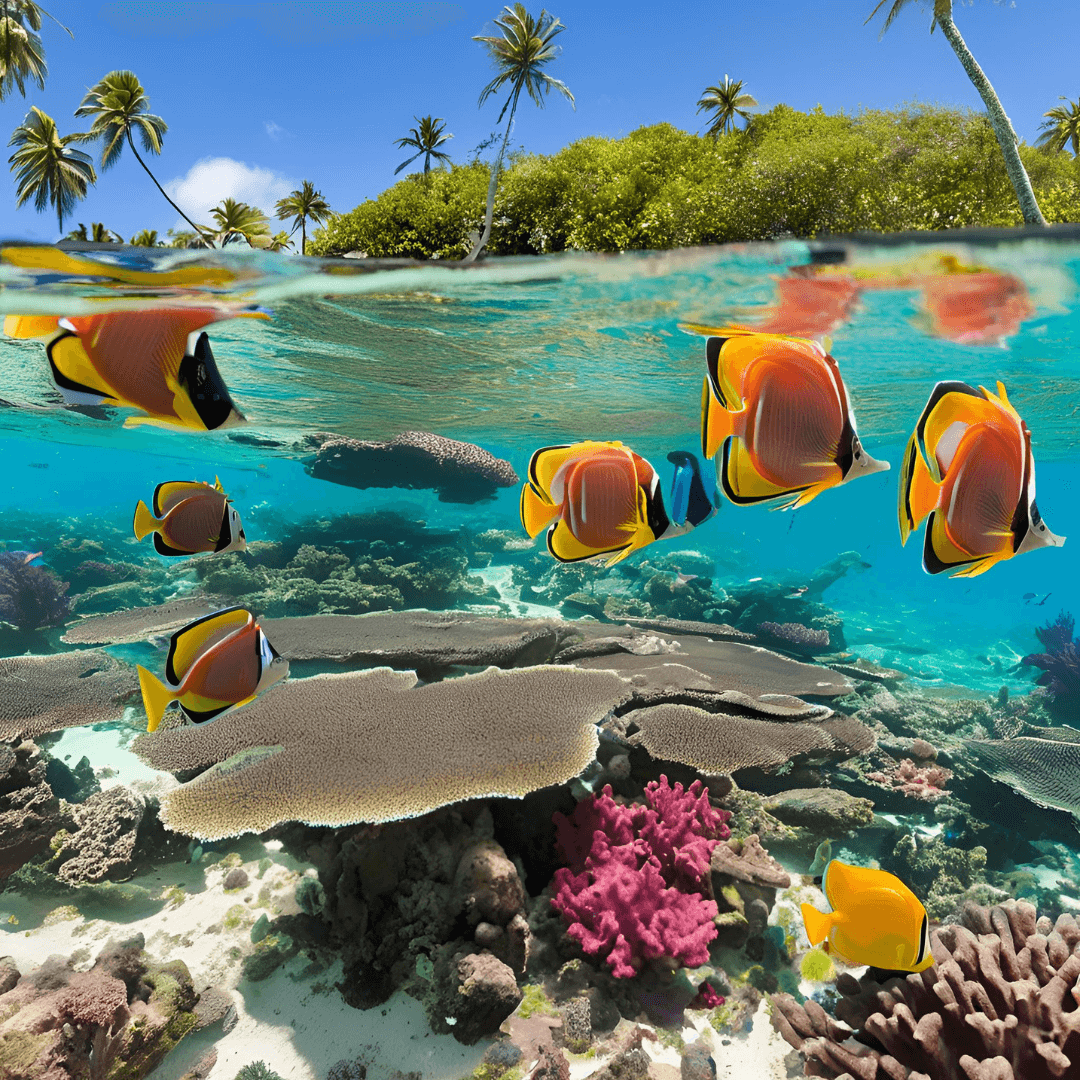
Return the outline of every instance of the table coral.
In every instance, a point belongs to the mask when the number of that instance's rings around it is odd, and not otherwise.
[[[709,862],[715,845],[731,834],[725,822],[730,815],[709,805],[707,789],[697,780],[685,791],[680,783],[670,787],[665,776],[645,788],[648,805],[615,803],[610,786],[579,803],[571,817],[556,813],[557,849],[569,865],[555,872],[553,905],[569,923],[567,932],[590,955],[604,955],[616,978],[631,978],[650,960],[667,958],[687,967],[707,962],[709,942],[716,936],[716,902],[707,896]]]
[[[836,1007],[837,1021],[812,999],[801,1006],[787,993],[773,996],[773,1025],[806,1058],[805,1075],[831,1078],[856,1076],[862,1080],[955,1080],[1052,1080],[1074,1075],[1080,1056],[1080,1013],[1074,1001],[1080,979],[1080,926],[1071,915],[1060,915],[1055,925],[1046,917],[1037,920],[1033,904],[1009,901],[989,909],[969,903],[962,912],[962,925],[947,925],[930,935],[936,966],[902,979],[871,969],[859,981],[845,973],[835,983],[842,996]]]

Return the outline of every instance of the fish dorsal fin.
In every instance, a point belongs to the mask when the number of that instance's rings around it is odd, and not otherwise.
[[[214,489],[220,493],[224,494],[224,490],[218,475],[215,475]]]
[[[213,491],[206,483],[194,481],[176,481],[160,483],[155,489],[153,500],[154,515],[160,518],[164,516],[181,503],[193,497],[209,495]]]
[[[244,607],[234,607],[215,612],[184,627],[172,636],[166,664],[166,678],[174,686],[179,686],[199,658],[221,641],[247,626],[254,616]]]

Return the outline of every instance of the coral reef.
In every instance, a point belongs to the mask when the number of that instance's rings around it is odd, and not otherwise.
[[[789,826],[805,829],[816,836],[835,837],[873,823],[873,803],[869,800],[849,795],[840,789],[825,787],[813,788],[792,788],[764,798],[764,810]]]
[[[830,647],[830,637],[827,629],[811,629],[795,622],[781,623],[763,621],[756,626],[755,633],[760,639],[781,649],[801,655],[813,655],[827,651]]]
[[[961,925],[947,925],[930,934],[935,966],[900,979],[871,969],[859,981],[845,973],[837,978],[836,1021],[814,1000],[800,1005],[787,993],[773,996],[773,1024],[806,1060],[805,1075],[890,1080],[919,1077],[948,1080],[963,1076],[978,1080],[1053,1080],[1072,1075],[1080,1058],[1080,1015],[1073,997],[1080,975],[1080,929],[1072,915],[1037,919],[1034,905],[1012,901],[989,909],[971,904],[964,907]]]
[[[138,696],[138,682],[134,670],[100,650],[85,650],[42,656],[27,655],[0,659],[0,740],[20,736],[33,737],[64,728],[120,719],[128,702]]]
[[[1041,669],[1042,673],[1037,680],[1038,684],[1048,688],[1051,708],[1056,714],[1071,717],[1075,716],[1080,699],[1080,644],[1073,636],[1075,621],[1072,615],[1061,612],[1055,620],[1034,631],[1045,651],[1023,657],[1020,664]]]
[[[228,605],[226,599],[212,596],[196,596],[164,603],[85,617],[73,623],[61,638],[64,643],[76,645],[124,644],[142,640],[153,635],[167,635],[184,626]]]
[[[184,1036],[221,1018],[217,1013],[198,1015],[198,997],[184,962],[155,963],[145,954],[142,934],[124,941],[108,943],[88,972],[75,971],[72,962],[53,956],[32,973],[19,976],[16,984],[0,996],[0,1056],[6,1076],[14,1080],[48,1077],[57,1080],[113,1076],[137,1080],[153,1071]]]
[[[880,861],[883,868],[897,875],[922,898],[930,919],[940,920],[954,915],[963,902],[966,892],[982,881],[987,859],[987,849],[982,845],[951,846],[938,836],[927,838],[906,832],[896,843],[891,853],[884,853]]]
[[[39,749],[34,743],[16,740],[0,744],[0,884],[33,857],[48,849],[50,839],[60,826],[59,802],[46,781],[46,766]]]
[[[615,803],[611,787],[580,802],[571,818],[556,813],[557,847],[569,866],[556,871],[552,904],[566,919],[569,934],[589,956],[603,955],[616,977],[628,978],[637,974],[646,962],[664,958],[689,967],[707,962],[708,944],[715,936],[716,903],[707,896],[706,874],[712,849],[727,836],[726,813],[710,807],[707,791],[698,780],[686,792],[678,782],[672,789],[664,776],[646,786],[647,806]]]
[[[49,570],[32,564],[36,554],[28,551],[2,551],[0,555],[0,620],[10,623],[23,632],[62,624],[68,615],[70,606],[66,594],[68,586]]]
[[[122,880],[132,875],[138,851],[139,831],[148,810],[147,801],[123,786],[119,785],[92,796],[72,810],[72,828],[55,844],[54,867],[59,880],[73,884],[90,883],[105,880]]]
[[[498,669],[419,687],[415,674],[379,669],[357,673],[317,676],[281,684],[246,708],[197,728],[163,730],[138,738],[133,747],[151,766],[176,773],[216,765],[163,797],[162,817],[168,828],[203,839],[217,839],[294,820],[333,825],[362,821],[381,822],[422,814],[441,805],[491,794],[518,795],[575,777],[592,761],[598,740],[596,725],[626,694],[625,682],[610,672],[588,672],[566,667],[542,666],[505,672]]]
[[[425,488],[437,491],[441,502],[472,503],[495,497],[498,488],[516,485],[519,479],[510,463],[495,457],[478,446],[425,432],[406,432],[386,442],[363,441],[336,435],[324,436],[306,467],[308,473],[317,478],[356,488]]]
[[[865,779],[877,783],[911,797],[932,801],[945,796],[944,786],[952,777],[952,771],[939,765],[930,763],[918,765],[910,758],[904,758],[885,771],[876,770],[864,773]]]

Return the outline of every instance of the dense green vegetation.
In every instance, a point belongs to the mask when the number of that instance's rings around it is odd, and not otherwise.
[[[882,231],[1021,224],[1020,210],[986,114],[919,104],[896,110],[831,115],[820,109],[805,114],[782,105],[752,118],[746,130],[708,139],[663,124],[640,129],[622,139],[586,138],[552,155],[520,155],[505,172],[497,195],[490,250],[499,254],[542,253],[573,249],[613,251],[871,230]],[[334,216],[310,241],[313,255],[361,251],[373,256],[460,258],[469,248],[467,234],[483,223],[487,167],[475,165],[411,176],[350,212]],[[1075,157],[1022,147],[1022,157],[1048,221],[1080,221],[1080,168]]]

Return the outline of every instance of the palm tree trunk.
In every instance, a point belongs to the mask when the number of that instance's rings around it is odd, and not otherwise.
[[[203,230],[188,218],[169,196],[161,186],[138,153],[133,142],[130,127],[127,131],[127,137],[129,145],[138,162],[142,166],[165,199],[195,231],[197,236],[203,237]],[[213,247],[213,241],[208,241],[211,247]]]
[[[484,230],[476,245],[462,262],[469,263],[473,262],[486,245],[490,236],[493,220],[494,202],[497,188],[498,178],[507,147],[517,103],[516,93],[499,153],[493,168],[488,188]]]
[[[935,19],[986,106],[989,119],[1002,151],[1007,173],[1016,193],[1025,224],[1046,225],[1019,154],[1015,132],[991,84],[965,43],[948,12],[935,11]]]
[[[302,256],[306,255],[306,217],[302,215],[301,218],[302,240]]]

